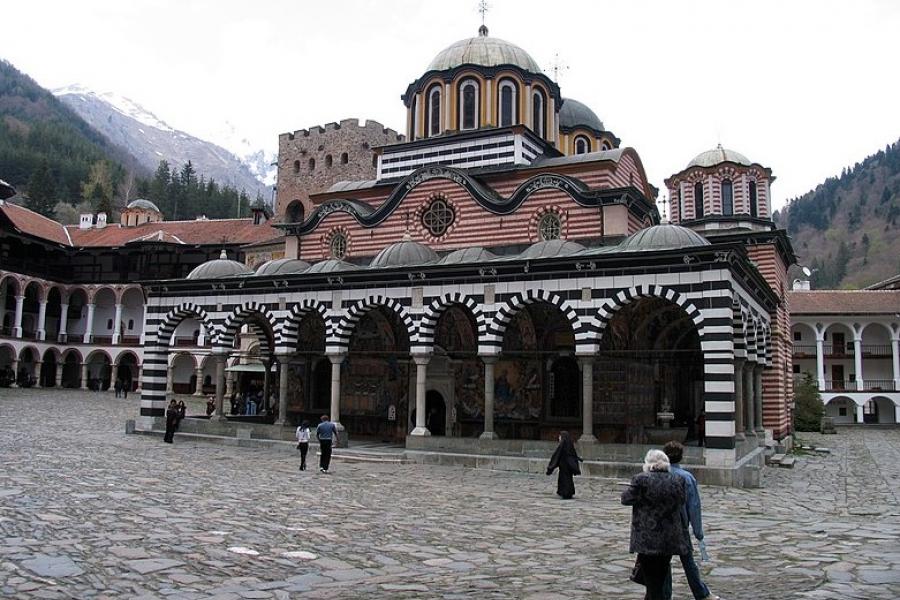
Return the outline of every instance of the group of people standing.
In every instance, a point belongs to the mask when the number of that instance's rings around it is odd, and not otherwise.
[[[638,555],[632,574],[632,580],[646,587],[645,600],[672,600],[671,558],[679,555],[690,588],[695,600],[718,600],[702,580],[698,565],[694,559],[690,531],[698,541],[702,560],[707,560],[702,523],[701,506],[698,485],[693,475],[680,466],[684,450],[681,443],[672,440],[666,444],[663,450],[650,450],[645,457],[642,472],[633,477],[621,498],[622,504],[632,506],[630,552]],[[579,457],[568,432],[562,431],[559,436],[559,443],[547,467],[548,476],[558,469],[557,494],[564,499],[572,499],[575,493],[573,476],[581,474]]]

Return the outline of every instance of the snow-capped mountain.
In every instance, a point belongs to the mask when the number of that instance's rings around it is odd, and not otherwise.
[[[253,198],[259,191],[267,201],[271,196],[271,186],[274,181],[274,173],[269,165],[274,159],[262,150],[254,151],[247,140],[243,145],[233,142],[242,138],[236,133],[216,144],[176,129],[136,102],[112,92],[96,92],[79,84],[53,90],[53,94],[112,142],[133,154],[142,166],[151,173],[155,171],[160,160],[167,160],[173,169],[178,169],[189,160],[199,175],[243,190]],[[235,131],[229,124],[225,131]]]
[[[248,137],[240,133],[231,122],[225,121],[222,126],[208,133],[198,132],[197,135],[205,139],[212,141],[233,153],[265,184],[270,186],[275,184],[277,167],[273,165],[277,160],[277,151],[268,150],[265,145],[251,142]]]

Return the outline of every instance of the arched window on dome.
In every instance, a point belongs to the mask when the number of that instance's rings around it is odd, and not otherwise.
[[[749,181],[749,191],[750,213],[751,217],[758,217],[759,212],[758,209],[758,198],[757,185],[755,181]]]
[[[502,127],[510,126],[517,123],[518,91],[518,87],[514,81],[509,79],[503,79],[499,85],[499,125]]]
[[[601,147],[602,152],[603,151],[607,151],[611,149],[611,147],[608,142],[604,141]]]
[[[575,153],[576,155],[589,153],[591,150],[591,142],[586,136],[580,135],[575,138]]]
[[[544,138],[546,134],[546,121],[545,98],[542,90],[535,90],[532,97],[532,129],[539,137]]]
[[[462,82],[459,88],[459,130],[469,130],[478,128],[479,124],[478,119],[479,107],[478,103],[479,89],[477,81],[469,79]]]
[[[730,216],[734,214],[733,185],[731,181],[727,179],[722,181],[721,185],[722,207],[722,214],[726,216]]]
[[[419,124],[418,105],[419,107],[418,98],[418,94],[413,97],[410,107],[411,113],[410,122],[411,120],[411,133],[409,137],[411,141],[419,138]]]
[[[441,132],[441,88],[439,84],[431,87],[426,98],[428,98],[427,109],[428,114],[426,119],[427,129],[426,136],[438,136]]]
[[[694,218],[697,219],[704,217],[704,196],[703,183],[698,181],[694,186]]]

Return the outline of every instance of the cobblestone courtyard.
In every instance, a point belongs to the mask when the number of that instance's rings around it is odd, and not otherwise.
[[[298,459],[282,451],[227,447],[177,438],[171,447],[155,437],[124,434],[124,421],[137,413],[138,397],[120,402],[108,394],[1,389],[0,394],[0,595],[12,598],[512,598],[640,598],[642,590],[626,579],[633,559],[627,553],[630,509],[619,505],[620,482],[602,479],[578,479],[576,501],[564,502],[554,496],[556,478],[455,468],[336,462],[331,475],[297,471]],[[765,469],[763,490],[702,488],[710,562],[702,567],[712,590],[727,599],[837,598],[884,599],[900,597],[900,430],[852,430],[833,436],[804,438],[833,448],[832,456],[801,456],[794,469]],[[677,572],[674,598],[690,598],[681,573]]]

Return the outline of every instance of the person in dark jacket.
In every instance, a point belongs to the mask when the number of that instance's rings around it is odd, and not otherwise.
[[[179,411],[175,400],[173,398],[167,407],[165,415],[166,419],[166,429],[164,438],[164,442],[169,443],[173,443],[173,438],[179,419]]]
[[[682,555],[690,553],[691,549],[684,507],[686,496],[685,483],[683,479],[669,472],[670,462],[665,453],[659,450],[649,450],[645,458],[643,472],[633,477],[627,489],[622,493],[621,504],[632,506],[630,552],[638,555],[637,561],[647,589],[645,600],[668,600],[665,591],[665,581],[670,572],[670,563],[673,555]]]
[[[567,431],[561,431],[559,437],[559,443],[551,458],[547,468],[547,475],[551,475],[555,469],[559,469],[557,488],[557,494],[564,499],[571,499],[575,493],[573,475],[581,475],[579,463],[583,461],[577,454],[570,435]]]

